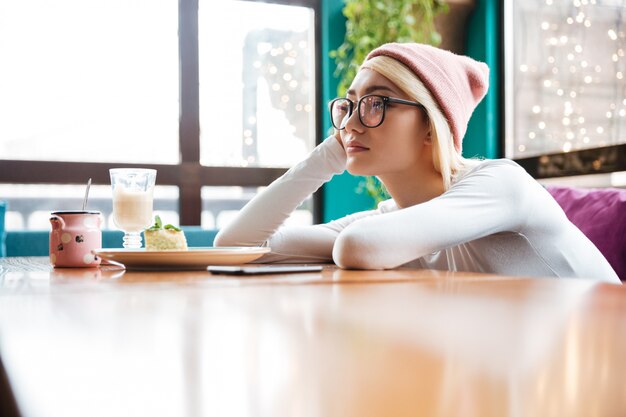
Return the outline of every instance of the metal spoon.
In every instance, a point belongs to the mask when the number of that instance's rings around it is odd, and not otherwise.
[[[87,203],[89,191],[92,179],[90,177],[89,179],[86,188],[85,194],[82,207],[82,211],[85,211]]]

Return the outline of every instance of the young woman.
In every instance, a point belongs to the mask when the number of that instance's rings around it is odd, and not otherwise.
[[[505,159],[480,161],[461,157],[462,141],[471,113],[487,92],[489,68],[484,64],[426,44],[385,44],[370,53],[361,67],[345,97],[332,101],[330,106],[332,122],[337,132],[315,148],[307,158],[292,168],[244,207],[235,221],[220,231],[215,240],[215,246],[269,246],[272,250],[260,262],[334,262],[342,268],[385,269],[403,266],[444,270],[549,277],[577,277],[619,282],[616,274],[598,249],[571,223],[547,191],[514,162]],[[283,222],[308,196],[333,177],[347,169],[353,175],[377,176],[393,198],[379,204],[377,209],[353,214],[326,224],[303,227],[282,226]]]

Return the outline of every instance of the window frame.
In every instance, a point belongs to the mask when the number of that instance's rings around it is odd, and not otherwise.
[[[266,186],[286,172],[284,168],[205,166],[200,164],[199,63],[198,12],[199,0],[178,0],[178,6],[180,89],[179,143],[180,157],[179,164],[140,164],[141,167],[156,169],[158,173],[158,185],[178,186],[179,192],[179,212],[181,225],[201,225],[202,203],[201,190],[203,186],[232,186],[251,187]],[[123,168],[138,167],[138,164],[129,163],[44,161],[0,159],[0,183],[11,184],[84,184],[87,178],[92,178],[92,184],[110,185],[109,169],[116,167]],[[321,0],[242,0],[250,2],[259,2],[308,7],[314,10],[315,52],[315,62],[321,62]],[[315,122],[316,144],[320,142],[323,135],[322,117],[323,112],[319,105],[322,101],[321,66],[317,65],[315,73],[315,86],[316,118]],[[313,218],[315,224],[322,220],[323,193],[321,189],[313,195]]]

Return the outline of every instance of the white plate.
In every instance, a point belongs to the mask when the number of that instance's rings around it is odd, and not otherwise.
[[[260,257],[264,254],[270,252],[270,247],[193,247],[183,251],[147,251],[143,249],[100,249],[92,252],[104,259],[123,264],[127,269],[203,269],[210,265],[236,265],[250,262]]]

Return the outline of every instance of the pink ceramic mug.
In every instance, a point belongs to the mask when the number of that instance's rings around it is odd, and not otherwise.
[[[102,234],[100,228],[103,221],[99,211],[57,211],[51,213],[50,221],[52,226],[50,234],[50,262],[55,267],[94,267],[100,264],[100,259],[91,252],[102,247]]]

